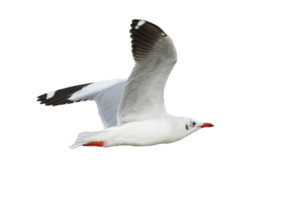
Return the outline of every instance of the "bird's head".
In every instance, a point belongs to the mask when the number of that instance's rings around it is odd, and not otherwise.
[[[191,135],[198,131],[199,131],[205,128],[215,128],[217,127],[216,124],[215,124],[211,122],[203,122],[195,118],[191,117],[184,116],[181,118],[183,118],[185,123],[185,127],[184,127],[186,132],[188,132],[188,135]]]

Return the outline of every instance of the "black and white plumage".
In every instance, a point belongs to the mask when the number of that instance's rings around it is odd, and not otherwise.
[[[108,128],[117,125],[117,114],[118,108],[122,94],[124,88],[126,84],[126,79],[118,79],[116,80],[111,80],[94,83],[90,83],[71,87],[50,92],[42,95],[38,97],[38,101],[42,104],[55,106],[73,103],[78,102],[87,101],[87,100],[96,102],[101,119],[105,128]]]
[[[168,78],[177,60],[177,54],[173,43],[171,39],[162,29],[155,25],[144,20],[133,20],[131,25],[132,51],[134,59],[136,63],[128,80],[111,80],[80,85],[67,88],[47,93],[37,97],[42,104],[54,106],[89,100],[94,100],[97,104],[100,116],[106,129],[102,131],[83,133],[79,134],[75,144],[70,147],[75,148],[83,145],[94,146],[137,145],[142,146],[174,142],[181,139],[199,129],[205,127],[210,127],[214,125],[207,123],[202,123],[190,118],[176,117],[167,114],[164,103],[164,89]]]

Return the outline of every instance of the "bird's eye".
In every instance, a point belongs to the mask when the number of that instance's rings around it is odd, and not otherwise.
[[[192,122],[191,126],[194,127],[196,123],[194,122]]]

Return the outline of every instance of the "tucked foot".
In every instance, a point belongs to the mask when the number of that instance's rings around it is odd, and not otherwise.
[[[104,142],[100,141],[99,142],[95,141],[94,142],[90,142],[82,145],[85,146],[103,146],[104,144]]]

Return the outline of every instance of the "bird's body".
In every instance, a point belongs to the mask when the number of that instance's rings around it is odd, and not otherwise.
[[[54,106],[59,105],[88,100],[95,100],[98,106],[100,116],[104,125],[105,129],[101,131],[81,133],[71,148],[75,148],[81,146],[102,146],[107,147],[121,145],[146,146],[164,143],[169,143],[177,141],[202,128],[214,126],[209,123],[202,123],[190,118],[176,117],[167,114],[164,103],[164,89],[168,78],[177,60],[177,54],[171,38],[161,29],[152,23],[142,20],[133,20],[131,32],[133,54],[136,64],[128,80],[117,79],[80,85],[67,88],[47,93],[38,97],[41,103]]]
[[[152,119],[141,121],[131,122],[120,125],[106,129],[102,131],[94,132],[87,132],[79,134],[75,144],[70,147],[73,148],[90,143],[92,141],[96,141],[103,142],[103,146],[105,147],[123,145],[142,146],[146,146],[159,144],[164,143],[171,143],[180,140],[193,132],[184,132],[185,124],[185,120],[181,117],[175,117],[167,114],[159,118]]]

